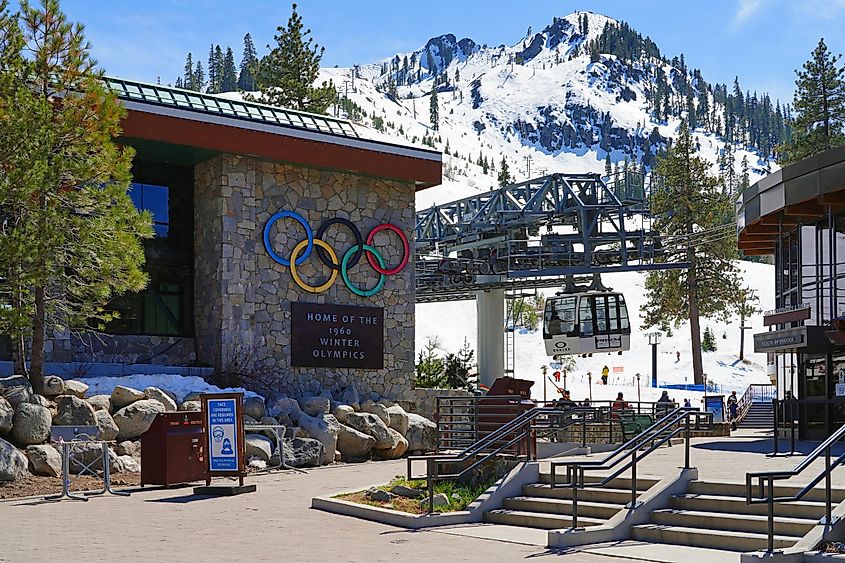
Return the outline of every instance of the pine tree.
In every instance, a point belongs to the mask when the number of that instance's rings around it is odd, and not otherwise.
[[[432,130],[437,131],[439,130],[439,107],[436,89],[433,89],[431,94],[430,101],[430,122]]]
[[[741,162],[741,168],[739,182],[739,193],[744,192],[748,188],[750,184],[749,165],[747,155],[744,155]]]
[[[690,324],[694,382],[699,385],[703,380],[701,350],[700,317],[727,317],[730,304],[739,288],[737,270],[733,262],[737,255],[736,241],[732,239],[708,237],[698,234],[722,226],[724,217],[732,211],[732,201],[719,187],[720,179],[709,174],[710,163],[695,154],[693,141],[686,123],[682,122],[677,140],[664,156],[658,158],[656,172],[662,187],[651,195],[652,212],[656,216],[655,229],[666,236],[679,237],[687,241],[684,247],[666,250],[666,259],[689,262],[689,269],[651,272],[646,279],[646,302],[641,309],[645,326],[658,326],[664,323],[677,323],[688,320]]]
[[[606,156],[605,161],[605,175],[610,178],[612,171],[612,165],[611,160],[609,152]]]
[[[214,45],[212,44],[209,50],[209,54],[207,66],[208,70],[208,93],[215,93],[219,92],[218,85],[219,87],[220,76],[218,73],[218,67],[216,59]]]
[[[214,51],[213,62],[214,66],[215,78],[213,82],[209,79],[209,89],[213,88],[213,93],[220,93],[222,90],[222,85],[224,65],[224,56],[220,45],[216,45]]]
[[[184,88],[188,90],[196,90],[194,79],[195,81],[194,72],[194,67],[192,57],[192,53],[189,52],[187,55],[185,64],[184,69],[183,79],[182,83]]]
[[[251,35],[248,32],[244,37],[244,48],[240,65],[240,71],[237,86],[240,90],[247,91],[252,91],[256,90],[255,81],[253,73],[258,63],[257,55]]]
[[[226,53],[224,58],[222,78],[221,81],[221,92],[230,92],[238,90],[238,80],[234,57],[231,47],[227,47]]]
[[[199,92],[203,91],[205,87],[206,82],[205,75],[201,61],[197,61],[193,75],[193,89]]]
[[[804,63],[803,70],[797,71],[796,90],[793,101],[793,105],[796,115],[789,123],[792,129],[792,140],[781,147],[781,158],[779,162],[783,165],[795,162],[831,148],[845,144],[845,136],[842,129],[845,124],[845,67],[836,67],[841,55],[834,55],[828,51],[824,39],[820,39],[811,59]]]
[[[261,92],[260,100],[271,105],[322,114],[337,100],[336,92],[333,83],[324,81],[318,88],[314,86],[319,70],[324,48],[314,44],[310,29],[304,29],[301,16],[296,12],[297,4],[293,3],[292,12],[286,27],[277,27],[278,34],[274,37],[276,44],[260,62],[255,77],[257,87]],[[251,95],[247,99],[254,99]]]
[[[0,207],[3,217],[0,233],[0,295],[4,296],[0,313],[0,334],[12,336],[18,368],[25,368],[23,359],[29,347],[30,379],[35,391],[42,394],[46,338],[67,331],[100,331],[115,315],[107,303],[124,292],[142,290],[148,281],[143,269],[144,249],[140,239],[152,237],[151,215],[137,212],[128,193],[133,150],[115,145],[125,111],[113,92],[108,89],[90,54],[81,26],[68,22],[57,0],[44,0],[37,9],[22,1],[19,14],[9,15],[5,0],[0,0]]]
[[[701,350],[705,352],[713,352],[717,350],[717,343],[713,332],[708,325],[705,329],[702,342],[701,343]]]
[[[177,78],[174,85],[175,87],[176,88],[180,88],[178,89],[184,88],[182,80],[182,77],[177,77]]]
[[[511,183],[512,180],[507,162],[504,155],[500,165],[499,173],[497,179],[500,186],[505,186]]]

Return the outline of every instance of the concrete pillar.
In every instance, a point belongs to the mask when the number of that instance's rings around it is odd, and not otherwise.
[[[489,387],[498,378],[504,376],[504,333],[505,299],[504,289],[492,289],[476,293],[479,383]]]

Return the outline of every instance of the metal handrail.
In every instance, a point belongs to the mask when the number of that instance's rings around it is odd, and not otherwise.
[[[563,410],[547,407],[535,407],[526,411],[479,440],[461,452],[450,454],[439,454],[419,456],[408,456],[407,461],[407,480],[414,479],[412,472],[412,461],[426,461],[426,473],[429,507],[429,513],[433,512],[434,483],[439,480],[450,479],[457,479],[527,437],[537,429],[531,424],[543,415],[563,418],[565,422],[558,428],[562,430],[576,424],[584,424],[588,414],[593,414],[595,409],[587,407],[575,407]],[[463,463],[478,455],[482,456],[459,473],[439,474],[439,463]],[[584,416],[576,420],[573,416],[580,413]],[[496,445],[500,440],[509,440],[502,444]],[[526,455],[531,458],[530,450]],[[493,449],[484,453],[489,448]]]
[[[600,460],[552,461],[551,466],[551,488],[557,488],[557,468],[563,466],[567,467],[567,482],[561,485],[572,487],[572,529],[578,528],[578,489],[585,487],[584,470],[610,470],[628,459],[620,468],[599,482],[590,485],[594,487],[603,487],[624,472],[631,468],[631,502],[629,506],[633,509],[637,504],[637,463],[678,434],[685,433],[685,469],[689,469],[690,451],[690,418],[696,417],[696,427],[700,427],[700,418],[705,418],[707,425],[712,428],[713,417],[712,413],[691,410],[687,408],[679,408],[670,412],[635,437],[621,445]],[[642,453],[640,449],[647,444],[651,444]],[[683,421],[683,427],[675,427]]]
[[[738,402],[737,409],[737,418],[736,423],[739,424],[745,417],[750,410],[751,405],[756,402],[763,402],[770,401],[777,396],[776,386],[769,384],[750,384],[747,388]]]
[[[746,473],[746,504],[768,504],[768,541],[767,548],[769,553],[774,550],[774,502],[792,502],[799,501],[823,479],[825,480],[825,518],[824,523],[829,526],[832,522],[832,493],[831,474],[833,469],[845,461],[845,452],[839,455],[835,460],[831,461],[831,447],[845,436],[845,426],[842,426],[818,446],[791,470],[778,470],[750,472]],[[788,479],[800,474],[823,454],[825,458],[825,468],[820,472],[803,488],[794,495],[777,497],[774,494],[774,481]],[[758,478],[759,496],[753,496],[753,481]],[[768,482],[768,491],[766,492],[765,482]]]

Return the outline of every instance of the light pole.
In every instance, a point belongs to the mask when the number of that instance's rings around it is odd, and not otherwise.
[[[567,370],[564,369],[563,372],[563,387],[565,391],[567,388]]]
[[[591,377],[591,372],[589,372],[587,373],[588,379],[589,395],[590,403],[592,403],[592,396]]]
[[[652,387],[657,388],[657,346],[661,343],[662,337],[662,332],[653,332],[648,334],[649,343],[652,347]]]
[[[543,377],[543,397],[544,405],[547,401],[547,392],[546,388],[547,378],[547,366],[543,365],[541,368],[542,373]]]
[[[637,388],[638,398],[638,403],[642,402],[641,401],[640,381],[640,373],[636,373]]]

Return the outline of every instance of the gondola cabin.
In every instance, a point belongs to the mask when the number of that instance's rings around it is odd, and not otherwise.
[[[564,355],[581,355],[605,352],[620,352],[630,350],[630,324],[624,297],[621,293],[609,292],[586,292],[580,293],[566,294],[548,298],[545,305],[543,331],[546,351],[549,356]]]

